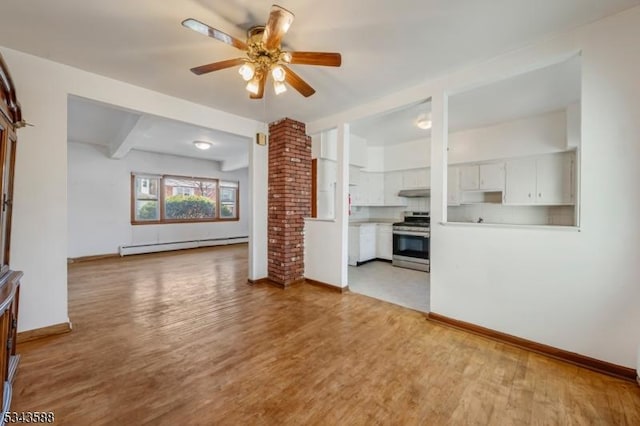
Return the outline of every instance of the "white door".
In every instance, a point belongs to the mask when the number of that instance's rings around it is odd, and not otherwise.
[[[504,199],[504,204],[527,205],[534,204],[536,196],[536,159],[526,158],[518,159],[508,160],[506,164],[506,185]]]

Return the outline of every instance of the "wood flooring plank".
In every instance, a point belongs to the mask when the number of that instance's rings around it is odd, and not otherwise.
[[[425,321],[423,314],[353,293],[341,294],[303,283],[284,290],[264,284],[247,285],[247,245],[237,245],[69,264],[69,311],[75,328],[71,333],[17,345],[23,358],[15,381],[12,411],[55,411],[57,425],[209,425],[213,424],[328,425],[414,424],[418,425],[517,424],[564,425],[569,424],[640,425],[640,389],[635,385],[471,334]]]

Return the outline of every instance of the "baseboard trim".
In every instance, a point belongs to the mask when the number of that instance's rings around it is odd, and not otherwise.
[[[265,284],[270,284],[270,281],[272,281],[268,278],[262,278],[258,279],[254,279],[256,280],[248,279],[247,280],[248,284],[254,285]]]
[[[314,286],[321,287],[334,292],[343,293],[348,292],[349,290],[348,286],[344,287],[340,287],[320,281],[308,278],[304,278],[306,283]]]
[[[64,334],[72,331],[72,326],[71,322],[62,323],[49,326],[25,331],[17,333],[17,342],[18,344],[31,341],[56,335]]]
[[[634,369],[618,365],[539,343],[484,327],[451,318],[432,312],[427,315],[428,320],[443,325],[448,326],[485,337],[559,360],[594,371],[618,378],[636,382],[637,373]]]
[[[110,253],[108,254],[96,255],[76,257],[74,258],[68,258],[67,261],[69,263],[75,263],[91,261],[107,259],[116,258],[120,258],[121,256],[117,253]]]
[[[287,289],[295,285],[300,284],[304,282],[304,278],[288,283],[283,283],[272,279],[268,277],[262,278],[255,280],[247,279],[248,283],[253,285],[256,284],[265,284],[277,287],[281,289]]]

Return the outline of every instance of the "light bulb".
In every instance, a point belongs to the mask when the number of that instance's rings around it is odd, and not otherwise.
[[[277,65],[272,68],[271,72],[273,77],[275,81],[279,82],[283,82],[285,79],[286,74],[284,69],[281,65]]]
[[[196,147],[197,148],[201,150],[206,150],[210,149],[212,145],[210,142],[204,141],[195,141],[193,142]]]
[[[289,52],[282,52],[281,55],[281,60],[287,63],[290,63],[292,59],[291,53]]]
[[[249,63],[245,63],[240,67],[238,71],[241,76],[242,76],[243,80],[248,81],[252,79],[254,75],[255,71],[255,67],[253,64]]]
[[[257,95],[259,91],[259,83],[258,79],[254,78],[250,80],[246,86],[246,90],[255,95]]]
[[[416,122],[417,127],[418,127],[425,130],[429,129],[433,126],[432,125],[431,115],[427,113],[423,114],[421,114],[418,118]]]
[[[286,92],[287,88],[285,84],[283,82],[279,81],[274,81],[274,90],[276,95]]]

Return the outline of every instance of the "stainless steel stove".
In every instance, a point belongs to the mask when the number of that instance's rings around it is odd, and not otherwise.
[[[393,250],[392,265],[412,269],[430,272],[430,217],[429,212],[405,212],[404,221],[393,224]]]

